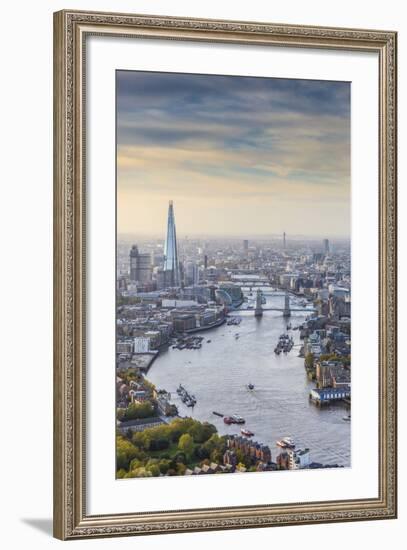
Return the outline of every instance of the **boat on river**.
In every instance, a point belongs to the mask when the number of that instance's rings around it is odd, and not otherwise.
[[[185,387],[180,384],[176,390],[177,393],[180,397],[182,401],[185,405],[189,407],[193,407],[196,403],[197,401],[196,397],[192,394],[189,394]]]
[[[281,439],[276,441],[276,444],[280,447],[284,448],[293,449],[295,448],[295,444],[294,440],[290,437],[286,436]]]
[[[251,431],[247,429],[242,428],[241,430],[241,434],[247,437],[251,437],[255,435],[254,432]]]
[[[235,414],[236,415],[228,416],[224,416],[224,418],[223,419],[225,424],[243,424],[245,423],[245,419],[244,418],[240,416]]]

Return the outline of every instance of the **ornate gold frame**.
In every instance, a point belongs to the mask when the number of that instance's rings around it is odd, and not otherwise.
[[[71,11],[61,11],[54,14],[54,359],[54,535],[61,539],[258,527],[310,523],[395,518],[397,501],[396,448],[396,77],[396,32],[298,26],[244,22]],[[379,229],[379,497],[374,499],[351,500],[280,505],[254,506],[119,515],[91,516],[86,514],[85,473],[85,328],[86,324],[85,263],[85,210],[86,206],[84,148],[85,130],[83,122],[84,104],[83,100],[84,54],[86,36],[93,34],[184,40],[322,48],[377,52],[379,61],[379,200],[378,205]]]

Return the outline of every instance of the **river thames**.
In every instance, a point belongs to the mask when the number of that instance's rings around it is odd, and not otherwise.
[[[180,350],[170,348],[162,351],[150,369],[147,378],[157,386],[170,392],[181,416],[191,416],[201,421],[208,421],[216,426],[220,435],[240,433],[240,425],[226,425],[213,411],[217,411],[225,415],[237,414],[247,419],[244,427],[255,433],[253,440],[270,445],[273,461],[281,450],[275,441],[287,435],[293,437],[298,448],[309,447],[312,461],[350,467],[350,423],[342,419],[350,413],[345,405],[337,404],[321,409],[309,402],[309,389],[315,386],[315,382],[309,382],[304,369],[304,359],[298,356],[301,341],[298,330],[291,330],[295,345],[289,353],[277,356],[274,352],[279,336],[286,331],[287,322],[279,311],[264,311],[262,318],[255,318],[253,310],[233,312],[242,318],[240,325],[225,325],[196,334],[204,336],[200,350]],[[197,402],[193,408],[185,407],[175,390],[180,383],[191,393],[195,395]],[[264,307],[283,307],[284,298],[280,295],[270,295]],[[301,324],[309,313],[293,311],[289,321],[293,327]],[[250,382],[256,387],[252,390],[246,388]]]

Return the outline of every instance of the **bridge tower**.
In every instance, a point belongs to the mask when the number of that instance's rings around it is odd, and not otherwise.
[[[284,304],[283,317],[290,317],[291,315],[290,304],[290,300],[288,291],[285,292]]]
[[[260,317],[263,315],[262,300],[262,293],[260,289],[257,289],[256,300],[256,305],[254,313],[255,317]]]

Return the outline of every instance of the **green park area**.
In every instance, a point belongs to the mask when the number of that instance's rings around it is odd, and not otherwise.
[[[226,441],[224,437],[218,435],[215,426],[207,422],[200,422],[191,418],[178,418],[173,420],[168,424],[148,428],[140,432],[134,432],[128,431],[126,435],[117,435],[117,478],[152,477],[163,475],[184,475],[187,468],[192,469],[196,466],[211,462],[222,463],[222,458],[226,448]]]

